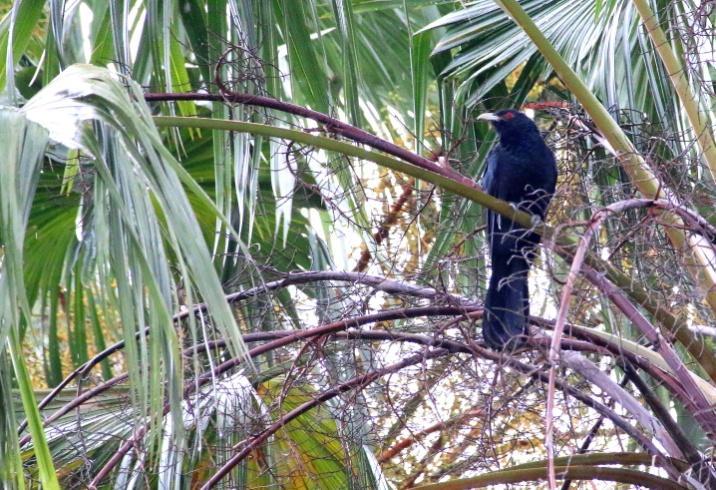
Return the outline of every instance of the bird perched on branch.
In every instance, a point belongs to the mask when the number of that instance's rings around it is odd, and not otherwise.
[[[486,168],[482,181],[482,186],[488,194],[511,203],[517,208],[543,220],[556,186],[557,170],[554,154],[545,143],[537,127],[531,119],[517,110],[510,109],[480,115],[478,119],[490,121],[498,133],[499,142],[488,155]],[[487,218],[487,231],[492,267],[492,272],[485,301],[485,311],[483,323],[483,336],[488,346],[496,350],[519,345],[521,336],[526,333],[529,308],[528,271],[540,238],[538,234],[488,209]]]

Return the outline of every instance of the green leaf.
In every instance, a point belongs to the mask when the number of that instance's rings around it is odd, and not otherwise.
[[[27,220],[38,180],[40,164],[48,141],[47,131],[38,125],[29,121],[19,111],[8,108],[0,108],[0,146],[5,150],[5,157],[2,162],[0,185],[0,241],[3,251],[3,259],[0,268],[0,346],[0,356],[4,359],[9,355],[33,442],[40,482],[45,489],[60,489],[50,452],[46,442],[42,421],[35,398],[32,385],[20,344],[20,324],[31,324],[31,316],[23,275],[23,246],[26,234]],[[22,486],[22,474],[14,474],[13,485]],[[8,420],[1,425],[14,422],[14,418],[7,411],[0,415]],[[14,455],[1,454],[12,466],[17,460]],[[3,473],[13,472],[10,468],[4,468]],[[8,446],[2,444],[0,450],[4,452]]]

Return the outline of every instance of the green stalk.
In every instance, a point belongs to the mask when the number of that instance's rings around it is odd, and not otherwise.
[[[581,466],[612,465],[625,465],[654,466],[660,464],[651,454],[643,452],[610,452],[606,453],[573,454],[568,456],[558,457],[554,459],[555,465],[568,467]],[[536,468],[543,468],[547,467],[547,460],[541,460],[513,466],[508,470]],[[669,458],[669,462],[673,464],[681,471],[687,471],[690,465],[686,462],[678,459]]]
[[[534,43],[564,83],[580,102],[615,152],[619,161],[635,186],[643,196],[649,199],[664,198],[673,202],[678,202],[673,193],[657,179],[645,161],[606,109],[561,56],[516,0],[494,0],[518,24]],[[716,314],[716,272],[698,237],[688,235],[683,231],[684,225],[681,219],[672,213],[664,211],[660,215],[665,224],[665,231],[676,251],[688,251],[684,258],[686,266],[696,283],[704,293],[706,300],[712,311]]]
[[[15,329],[11,328],[7,343],[26,418],[28,422],[28,428],[32,437],[34,454],[42,488],[50,490],[59,490],[60,488],[49,447],[48,447],[43,426],[42,417],[38,409],[29,373],[27,370]]]
[[[645,472],[630,469],[595,466],[557,466],[555,470],[559,479],[580,480],[595,480],[631,484],[659,490],[682,490],[686,487],[667,479],[655,476]],[[486,473],[476,477],[461,479],[415,487],[415,490],[465,490],[503,484],[540,481],[546,479],[547,467],[539,468],[517,469],[510,469]]]
[[[154,116],[154,122],[159,127],[171,127],[213,129],[242,132],[289,140],[373,162],[379,165],[432,183],[441,188],[462,196],[491,209],[527,227],[533,227],[532,219],[530,215],[513,207],[510,203],[497,199],[482,191],[475,185],[470,185],[430,171],[382,153],[361,148],[349,143],[305,132],[262,124],[204,118],[192,118],[165,116]],[[544,235],[549,235],[549,228],[540,224],[535,230]]]
[[[670,43],[646,0],[633,0],[654,46],[664,64],[672,84],[686,113],[693,130],[697,137],[697,141],[710,171],[712,180],[716,181],[716,143],[714,142],[712,130],[707,116],[701,113],[698,100],[693,96],[685,68],[670,47]]]

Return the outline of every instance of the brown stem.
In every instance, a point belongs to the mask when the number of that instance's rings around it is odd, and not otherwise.
[[[338,134],[353,141],[364,144],[370,147],[394,156],[429,171],[471,186],[476,185],[472,180],[449,168],[438,165],[427,158],[423,157],[397,145],[382,139],[366,131],[327,115],[301,106],[264,96],[234,92],[224,87],[221,94],[195,93],[145,93],[145,101],[207,101],[237,103],[274,109],[313,120],[323,125],[326,131]]]
[[[554,383],[559,356],[562,333],[565,325],[574,286],[579,275],[592,239],[602,222],[611,214],[646,205],[638,200],[618,202],[594,213],[587,229],[581,238],[573,259],[565,286],[563,287],[558,312],[548,356],[549,366],[549,380],[547,394],[545,416],[545,447],[547,452],[549,489],[556,489],[556,478],[554,468],[553,425],[553,416],[555,389]]]
[[[587,267],[583,267],[589,245],[593,236],[607,217],[613,214],[637,208],[658,206],[685,213],[683,219],[690,218],[694,224],[698,224],[698,219],[677,206],[662,200],[658,201],[643,199],[630,199],[614,203],[594,213],[589,226],[581,239],[574,256],[566,285],[563,289],[553,337],[549,352],[550,370],[550,377],[554,378],[558,358],[561,335],[565,323],[574,284],[578,275],[582,273],[596,286],[621,310],[655,347],[692,399],[689,406],[693,415],[711,439],[716,435],[716,416],[710,404],[671,345],[618,288],[606,278]],[[548,392],[546,414],[546,445],[548,452],[548,462],[553,459],[552,442],[552,411],[554,388],[550,382]],[[555,488],[554,473],[550,468],[549,474],[550,488]]]

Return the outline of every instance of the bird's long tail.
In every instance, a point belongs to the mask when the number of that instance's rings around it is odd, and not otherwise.
[[[483,336],[488,346],[496,350],[503,350],[506,346],[514,348],[521,343],[520,337],[527,333],[527,325],[526,321],[529,314],[529,301],[528,282],[529,262],[524,257],[514,256],[505,264],[493,263],[493,272],[490,280],[485,302],[485,311],[483,323]]]

